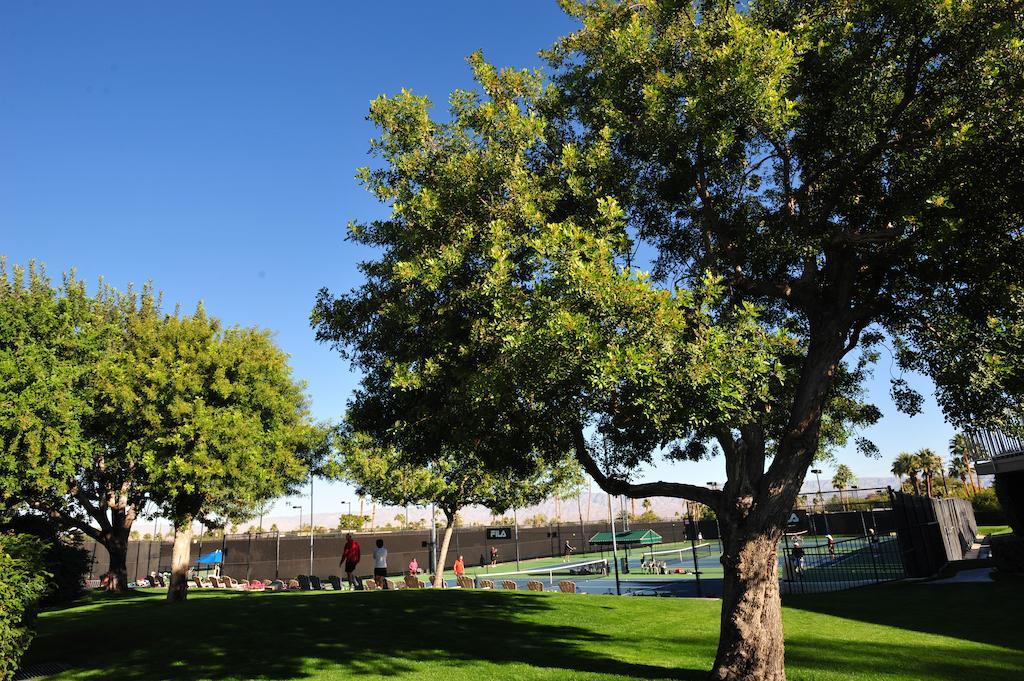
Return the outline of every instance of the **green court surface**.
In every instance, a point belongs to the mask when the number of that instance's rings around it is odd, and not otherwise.
[[[138,593],[118,599],[95,593],[80,604],[43,613],[25,664],[61,662],[70,669],[51,678],[55,681],[117,679],[121,681],[283,679],[338,681],[345,679],[482,679],[547,680],[706,679],[716,651],[721,603],[713,599],[655,598],[465,590],[408,590],[395,592],[193,593],[184,604],[167,604],[162,593]],[[1020,612],[1024,611],[1024,590],[1020,582],[937,586],[905,583],[859,588],[848,592],[785,597],[783,610],[788,681],[1004,681],[1024,675],[1024,639],[1020,635]]]

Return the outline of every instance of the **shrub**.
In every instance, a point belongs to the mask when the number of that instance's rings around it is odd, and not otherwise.
[[[39,538],[24,534],[0,534],[0,681],[6,681],[13,678],[21,658],[32,639],[31,626],[39,604],[47,589],[48,574],[42,570],[45,543]]]
[[[979,489],[971,499],[972,506],[976,514],[998,514],[1001,516],[1003,512],[995,492],[992,488]]]
[[[70,602],[82,595],[84,588],[84,579],[89,570],[91,559],[89,553],[82,548],[81,536],[77,533],[67,531],[47,517],[40,515],[17,515],[1,530],[11,530],[17,533],[30,534],[43,540],[46,544],[43,557],[43,570],[51,575],[49,589],[40,605],[46,606]]]

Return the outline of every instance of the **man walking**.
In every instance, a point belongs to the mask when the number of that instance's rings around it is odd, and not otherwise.
[[[356,583],[354,573],[361,557],[359,544],[354,539],[352,533],[346,534],[346,541],[339,566],[344,565],[344,571],[351,590],[356,588]]]

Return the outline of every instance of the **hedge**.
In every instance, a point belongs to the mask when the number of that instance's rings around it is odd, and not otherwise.
[[[47,591],[49,575],[41,569],[46,545],[40,538],[25,534],[7,533],[0,535],[0,681],[8,681],[14,677],[20,660],[30,643],[33,635],[31,627],[40,601]]]

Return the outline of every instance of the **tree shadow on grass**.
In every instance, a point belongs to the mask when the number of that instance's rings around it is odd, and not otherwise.
[[[556,623],[544,623],[544,612],[559,609],[559,597],[493,592],[423,592],[333,594],[321,592],[282,594],[213,594],[174,605],[160,602],[160,597],[113,601],[99,608],[54,613],[41,621],[40,633],[24,664],[58,660],[72,665],[77,678],[166,679],[302,679],[334,666],[339,678],[354,675],[392,676],[434,669],[438,675],[447,675],[477,662],[518,663],[559,673],[584,671],[649,679],[705,679],[707,670],[678,669],[620,660],[604,651],[618,646],[612,637],[566,623],[569,617],[551,617]]]
[[[789,609],[804,610],[908,630],[935,634],[999,646],[1024,652],[1024,638],[1021,627],[1021,614],[1024,610],[1024,591],[1015,584],[978,584],[972,583],[936,585],[921,583],[894,583],[825,594],[790,596],[784,597],[784,605]]]
[[[951,679],[977,681],[1005,681],[1012,678],[1018,678],[1024,669],[1024,653],[998,648],[966,651],[954,641],[917,640],[903,644],[885,640],[861,641],[797,637],[786,640],[786,662],[790,679],[819,678],[830,672],[838,678],[846,678],[854,673],[859,678],[882,679]]]

